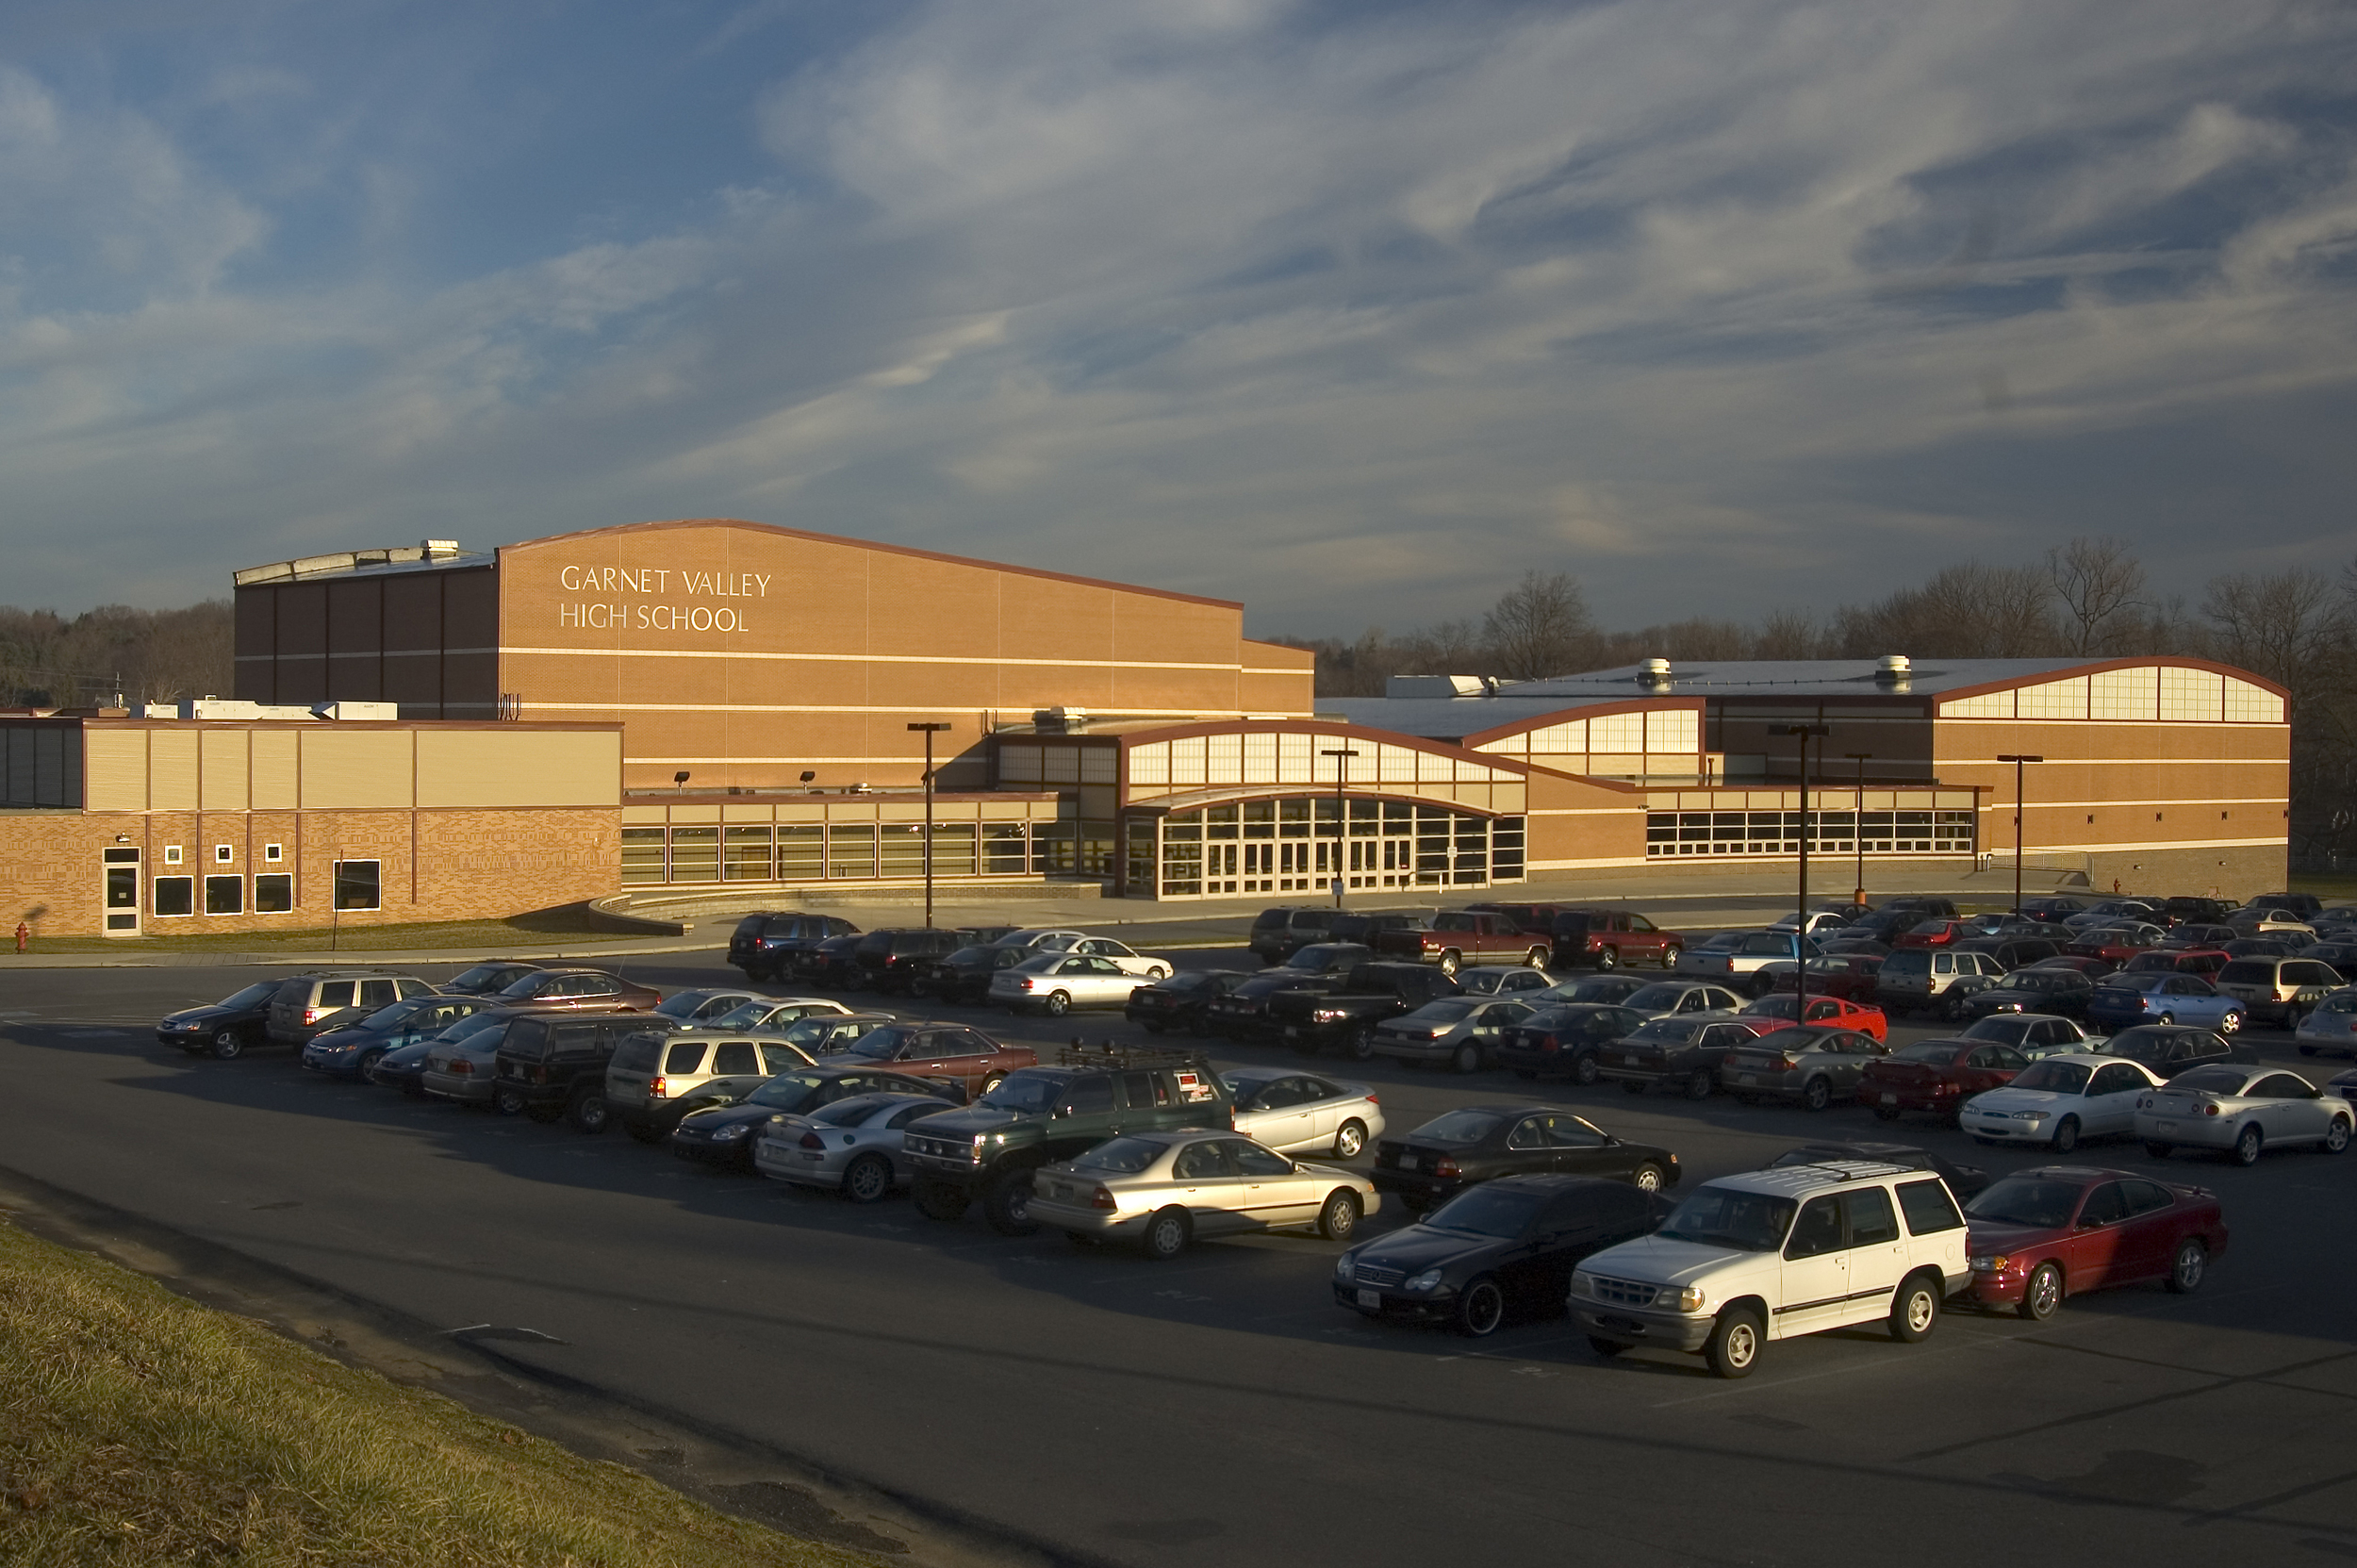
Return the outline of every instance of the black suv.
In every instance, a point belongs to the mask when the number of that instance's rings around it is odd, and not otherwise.
[[[603,1084],[610,1061],[622,1043],[649,1027],[648,1015],[634,1012],[590,1015],[558,1013],[518,1017],[509,1027],[496,1053],[493,1103],[503,1114],[520,1111],[536,1121],[552,1122],[563,1116],[583,1132],[603,1133],[611,1117]]]
[[[1038,954],[1032,949],[1005,943],[976,943],[961,947],[944,956],[924,961],[913,982],[913,994],[934,997],[947,1001],[981,1004],[987,997],[992,977],[1000,969],[1012,967]]]
[[[792,970],[798,958],[826,938],[859,933],[859,928],[843,918],[791,912],[769,912],[746,916],[732,932],[726,961],[742,971],[750,982],[760,984]]]
[[[889,928],[868,932],[849,952],[848,963],[852,986],[888,994],[896,991],[915,995],[917,981],[930,965],[964,946],[966,941],[957,931],[937,929]]]
[[[955,1220],[979,1197],[990,1225],[1004,1235],[1028,1234],[1035,1228],[1028,1213],[1033,1174],[1043,1164],[1070,1158],[1117,1135],[1133,1132],[1233,1129],[1233,1101],[1226,1086],[1201,1053],[1140,1048],[1075,1046],[1061,1050],[1056,1065],[1019,1068],[971,1105],[913,1123],[903,1134],[903,1159],[915,1175],[915,1203],[930,1218]]]
[[[1277,964],[1304,946],[1329,941],[1331,927],[1340,911],[1327,906],[1277,906],[1262,911],[1255,919],[1247,940],[1248,949],[1265,964]]]

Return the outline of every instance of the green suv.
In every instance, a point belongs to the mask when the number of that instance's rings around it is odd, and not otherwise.
[[[1042,1165],[1067,1159],[1119,1134],[1195,1129],[1231,1130],[1233,1099],[1204,1056],[1196,1052],[1114,1046],[1073,1046],[1061,1050],[1055,1064],[1014,1070],[973,1104],[915,1122],[904,1131],[903,1160],[915,1174],[916,1206],[931,1218],[954,1221],[979,1197],[991,1227],[1006,1235],[1028,1234],[1036,1228],[1029,1213],[1033,1174]]]

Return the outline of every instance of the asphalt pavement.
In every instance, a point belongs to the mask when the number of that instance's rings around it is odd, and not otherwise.
[[[449,1330],[498,1341],[501,1354],[711,1433],[733,1435],[1069,1560],[1147,1565],[1219,1562],[1418,1568],[1458,1560],[1838,1565],[2034,1556],[2093,1564],[2357,1559],[2357,1233],[2350,1159],[2283,1151],[2247,1170],[2181,1155],[2160,1167],[2133,1142],[2094,1143],[2073,1158],[2207,1185],[2222,1196],[2233,1242],[2195,1296],[2143,1286],[2073,1299],[2047,1325],[1952,1310],[1921,1345],[1853,1330],[1771,1345],[1755,1376],[1729,1384],[1666,1352],[1598,1359],[1566,1318],[1513,1324],[1486,1342],[1367,1322],[1330,1300],[1333,1244],[1292,1235],[1206,1244],[1170,1263],[920,1217],[904,1199],[866,1208],[680,1163],[661,1150],[315,1079],[272,1049],[223,1064],[157,1048],[153,1019],[251,981],[251,969],[18,972],[0,981],[0,1164]],[[1804,1112],[1326,1059],[1314,1070],[1375,1086],[1395,1129],[1465,1103],[1541,1099],[1573,1107],[1610,1131],[1676,1149],[1689,1185],[1826,1135],[1911,1140],[1999,1172],[2048,1161],[1975,1146],[1928,1120],[1888,1127],[1858,1109]],[[1113,1015],[1018,1021],[971,1009],[949,1011],[1023,1043],[1145,1038]],[[624,972],[669,987],[732,978],[709,952],[634,958]],[[2279,1033],[2258,1033],[2260,1055],[2325,1078]],[[1299,1060],[1275,1047],[1220,1046],[1217,1065]],[[1173,949],[1183,966],[1249,965],[1232,949]]]

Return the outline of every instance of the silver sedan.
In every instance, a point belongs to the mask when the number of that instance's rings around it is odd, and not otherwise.
[[[841,1002],[830,999],[803,998],[767,999],[751,999],[718,1015],[698,1018],[690,1027],[701,1031],[717,1031],[754,1032],[782,1032],[791,1024],[815,1015],[849,1016],[852,1010]]]
[[[1132,991],[1148,982],[1143,977],[1123,971],[1112,959],[1052,950],[993,974],[987,999],[1016,1012],[1037,1009],[1057,1016],[1074,1008],[1126,1007]]]
[[[2165,1157],[2180,1146],[2223,1153],[2241,1165],[2255,1164],[2263,1148],[2317,1144],[2332,1154],[2345,1151],[2351,1138],[2352,1112],[2348,1100],[2323,1095],[2304,1078],[2274,1067],[2238,1064],[2215,1064],[2187,1070],[2142,1094],[2136,1101],[2133,1129],[2153,1157]]]
[[[1373,1055],[1420,1064],[1447,1064],[1459,1073],[1470,1073],[1493,1065],[1492,1051],[1502,1030],[1529,1016],[1534,1010],[1527,999],[1537,993],[1525,993],[1510,999],[1489,997],[1449,997],[1438,999],[1409,1014],[1379,1023],[1370,1032],[1369,1042]]]
[[[1097,1146],[1067,1164],[1048,1165],[1036,1172],[1030,1205],[1031,1218],[1082,1241],[1133,1239],[1149,1259],[1165,1260],[1184,1250],[1198,1235],[1310,1228],[1330,1240],[1347,1241],[1363,1214],[1376,1210],[1379,1201],[1369,1179],[1341,1168],[1296,1163],[1249,1139],[1228,1131],[1185,1131],[1124,1134]]]
[[[1163,980],[1172,972],[1168,961],[1142,955],[1122,942],[1107,937],[1088,936],[1074,942],[1067,950],[1078,955],[1107,959],[1125,973],[1149,980]]]
[[[1221,1076],[1233,1098],[1234,1131],[1281,1153],[1328,1152],[1340,1159],[1355,1158],[1386,1126],[1375,1091],[1364,1085],[1343,1083],[1286,1067],[1240,1068]]]
[[[1522,1000],[1530,1000],[1532,996],[1556,984],[1556,980],[1542,969],[1525,966],[1481,966],[1460,968],[1456,977],[1460,992],[1468,995],[1510,997]]]
[[[755,1165],[762,1175],[783,1181],[835,1191],[855,1202],[875,1203],[910,1180],[911,1173],[902,1159],[903,1133],[908,1124],[949,1108],[940,1097],[928,1095],[873,1094],[846,1098],[804,1115],[775,1117],[755,1147]]]

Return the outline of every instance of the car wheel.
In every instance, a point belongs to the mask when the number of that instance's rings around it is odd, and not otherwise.
[[[1831,1102],[1832,1093],[1830,1082],[1826,1077],[1821,1075],[1810,1079],[1805,1083],[1801,1097],[1804,1108],[1812,1112],[1820,1112],[1825,1110]]]
[[[1156,965],[1148,967],[1146,972],[1148,979],[1154,981],[1159,981],[1168,978],[1170,971],[1165,966]]]
[[[2244,1015],[2238,1011],[2230,1010],[2220,1017],[2217,1026],[2221,1033],[2232,1034],[2240,1032],[2244,1023]]]
[[[1596,1053],[1592,1050],[1580,1053],[1574,1060],[1572,1074],[1573,1081],[1583,1087],[1591,1086],[1599,1081],[1601,1074]]]
[[[1902,1113],[1895,1107],[1877,1105],[1873,1109],[1873,1114],[1878,1120],[1888,1122],[1896,1122]]]
[[[1689,1100],[1700,1101],[1708,1099],[1714,1092],[1716,1084],[1713,1073],[1707,1068],[1698,1069],[1689,1076],[1684,1084],[1684,1094]]]
[[[893,1185],[893,1175],[890,1163],[880,1154],[865,1154],[854,1160],[845,1171],[841,1185],[842,1194],[851,1201],[865,1204],[880,1201],[890,1195]]]
[[[1661,967],[1665,970],[1673,970],[1682,957],[1682,949],[1674,945],[1664,949],[1661,960]]]
[[[1185,1250],[1191,1241],[1191,1224],[1184,1211],[1174,1206],[1160,1211],[1150,1217],[1140,1243],[1141,1250],[1147,1260],[1160,1262],[1174,1258]]]
[[[625,1119],[622,1124],[630,1139],[647,1145],[660,1144],[666,1136],[665,1130],[654,1124],[644,1121]]]
[[[1919,1343],[1931,1336],[1938,1320],[1942,1293],[1938,1279],[1929,1275],[1918,1274],[1904,1280],[1894,1297],[1888,1319],[1888,1327],[1892,1338],[1903,1345]]]
[[[1641,1096],[1645,1091],[1647,1086],[1645,1081],[1633,1079],[1624,1079],[1620,1081],[1624,1092],[1635,1096]]]
[[[994,1180],[984,1197],[984,1216],[994,1230],[1003,1235],[1017,1236],[1031,1234],[1037,1228],[1037,1223],[1030,1216],[1029,1204],[1032,1194],[1033,1173],[1028,1169],[1007,1173]]]
[[[1050,1016],[1062,1016],[1069,1011],[1070,999],[1068,994],[1059,991],[1049,993],[1043,1005],[1045,1012]]]
[[[611,1118],[609,1103],[602,1093],[593,1091],[577,1096],[570,1100],[566,1110],[566,1117],[576,1131],[592,1135],[602,1134],[608,1128]]]
[[[1659,1167],[1650,1163],[1639,1166],[1630,1178],[1633,1185],[1645,1192],[1659,1192],[1663,1184],[1663,1173]]]
[[[1462,963],[1461,957],[1456,950],[1443,950],[1439,962],[1439,967],[1443,974],[1453,979],[1459,972]]]
[[[1318,1233],[1329,1241],[1344,1242],[1354,1233],[1360,1215],[1360,1202],[1357,1193],[1346,1189],[1338,1189],[1330,1195],[1321,1209],[1317,1223]]]
[[[1609,971],[1617,968],[1619,964],[1618,951],[1607,946],[1599,949],[1594,956],[1594,966],[1599,972]]]
[[[2173,1152],[2174,1145],[2160,1141],[2147,1141],[2144,1146],[2149,1157],[2155,1159],[2168,1159]]]
[[[1353,1060],[1363,1061],[1371,1059],[1374,1054],[1374,1035],[1372,1026],[1360,1025],[1353,1029],[1348,1038],[1348,1054]]]
[[[218,1060],[233,1060],[243,1052],[245,1043],[241,1034],[234,1029],[223,1029],[215,1032],[209,1046],[210,1053]]]
[[[499,1115],[512,1117],[522,1114],[526,1108],[526,1103],[519,1089],[499,1088],[494,1091],[491,1102],[492,1107]]]
[[[987,1095],[1000,1085],[1004,1078],[1004,1074],[993,1073],[984,1078],[980,1087],[978,1095]]]
[[[2167,1287],[2170,1292],[2181,1295],[2193,1293],[2199,1289],[2206,1276],[2209,1254],[2205,1244],[2198,1238],[2188,1237],[2178,1247],[2166,1281]]]
[[[2230,1158],[2238,1165],[2250,1166],[2257,1163],[2264,1141],[2263,1130],[2256,1125],[2247,1125],[2231,1148]]]
[[[1452,1069],[1459,1074],[1469,1074],[1478,1071],[1482,1065],[1482,1056],[1479,1045],[1469,1042],[1459,1048],[1452,1059]]]
[[[2156,1021],[2162,1025],[2172,1025],[2176,1022],[2173,1012],[2165,1011]]]
[[[917,1184],[915,1195],[915,1202],[917,1209],[928,1217],[939,1221],[952,1221],[961,1218],[970,1204],[970,1198],[962,1189],[945,1182],[924,1180]]]
[[[2078,1144],[2080,1135],[2080,1125],[2076,1117],[2066,1116],[2056,1128],[2049,1145],[2056,1154],[2067,1154],[2074,1150]]]
[[[1752,1312],[1731,1309],[1719,1314],[1704,1350],[1712,1373],[1722,1378],[1735,1379],[1746,1377],[1755,1369],[1762,1342],[1763,1330],[1760,1321]]]
[[[2057,1264],[2050,1262],[2038,1265],[2032,1273],[2025,1285],[2023,1296],[2016,1307],[2017,1314],[2025,1319],[2042,1322],[2052,1317],[2057,1310],[2064,1295],[2062,1271]]]
[[[1343,1122],[1337,1131],[1333,1146],[1333,1154],[1338,1158],[1346,1159],[1354,1158],[1364,1149],[1366,1130],[1363,1124],[1354,1118]]]
[[[2326,1153],[2338,1154],[2346,1151],[2351,1140],[2351,1124],[2349,1119],[2336,1117],[2330,1124],[2321,1147]]]
[[[1495,1331],[1503,1320],[1505,1304],[1503,1294],[1494,1278],[1481,1276],[1469,1282],[1459,1295],[1452,1326],[1461,1335],[1474,1338],[1486,1337]]]
[[[1537,969],[1543,969],[1551,954],[1549,949],[1542,947],[1533,947],[1526,951],[1525,958],[1525,966]]]

